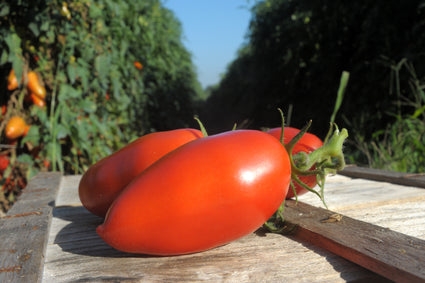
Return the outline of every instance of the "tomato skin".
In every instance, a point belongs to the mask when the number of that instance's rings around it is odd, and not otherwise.
[[[0,173],[1,173],[6,170],[9,165],[10,161],[9,161],[8,157],[7,157],[4,155],[0,155]]]
[[[82,203],[85,208],[94,214],[101,217],[105,217],[107,210],[113,201],[130,181],[153,163],[169,152],[186,143],[203,136],[201,131],[193,129],[180,129],[176,130],[152,133],[141,137],[111,155],[106,157],[90,167],[85,173],[82,178],[79,185],[79,196]]]
[[[30,93],[30,99],[33,103],[35,105],[41,108],[45,106],[46,104],[45,100],[41,98],[35,94],[34,93]]]
[[[11,140],[13,140],[20,137],[24,135],[26,127],[26,123],[23,118],[22,118],[18,116],[12,116],[6,125],[5,132],[6,137]]]
[[[198,252],[220,246],[253,232],[272,216],[284,200],[289,186],[291,169],[288,155],[280,143],[264,132],[251,130],[237,130],[203,138],[187,144],[166,155],[134,179],[125,189],[110,207],[104,223],[97,228],[97,232],[104,241],[116,249],[127,252],[156,255],[177,255]]]
[[[18,88],[18,81],[16,77],[15,73],[13,69],[11,69],[11,70],[8,77],[8,83],[7,88],[9,91],[16,90],[14,89]]]
[[[301,139],[297,142],[293,149],[292,154],[296,154],[301,151],[309,153],[317,149],[323,145],[322,140],[313,134],[309,133],[305,133]],[[284,127],[284,144],[288,143],[301,131],[295,128],[289,127]],[[309,176],[299,176],[300,180],[312,189],[317,183],[317,179],[315,175]],[[281,131],[281,127],[271,129],[266,132],[280,141]],[[296,191],[298,196],[306,193],[309,191],[294,182],[295,191]],[[295,197],[294,193],[292,188],[290,188],[286,197],[288,199]]]
[[[143,66],[140,62],[136,61],[135,60],[134,65],[138,70],[142,70],[143,68]]]
[[[27,73],[28,78],[28,82],[27,86],[31,93],[35,94],[37,96],[42,99],[45,99],[46,95],[46,89],[42,86],[41,86],[39,81],[38,76],[34,71],[31,71]]]

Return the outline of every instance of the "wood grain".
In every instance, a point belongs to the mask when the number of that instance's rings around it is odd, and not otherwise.
[[[282,235],[266,233],[262,229],[243,238],[221,247],[197,254],[172,257],[153,257],[119,252],[106,245],[96,233],[95,228],[103,221],[82,207],[78,197],[78,184],[81,176],[61,176],[56,173],[44,173],[32,180],[14,208],[0,222],[0,237],[8,239],[0,244],[0,282],[103,282],[183,282],[357,282],[389,282],[382,275],[393,280],[402,282],[423,280],[424,264],[425,216],[425,190],[421,188],[394,184],[387,181],[376,181],[339,175],[328,177],[325,196],[330,210],[323,209],[323,204],[311,193],[299,197],[300,202],[296,205],[289,201],[285,210],[287,220],[299,226],[294,235]],[[329,218],[333,213],[342,215],[341,219],[334,217]]]
[[[297,225],[295,236],[300,239],[304,240],[330,251],[396,282],[425,282],[425,241],[420,239],[403,234],[365,222],[359,221],[349,217],[341,215],[334,217],[339,214],[321,208],[317,208],[307,204],[291,200],[286,202],[284,213],[286,222]]]
[[[107,245],[97,236],[95,229],[103,220],[90,214],[82,207],[71,206],[66,207],[55,208],[47,252],[43,282],[98,282],[102,281],[125,282],[350,282],[360,280],[381,280],[381,277],[363,268],[306,241],[302,241],[294,237],[267,233],[261,230],[224,246],[200,253],[188,255],[169,257],[158,257],[130,254],[115,250]]]
[[[61,185],[56,207],[53,212],[53,217],[45,260],[43,282],[98,282],[102,281],[131,282],[275,282],[351,282],[365,280],[386,282],[383,278],[326,250],[293,236],[285,236],[258,231],[222,247],[196,254],[172,257],[155,257],[122,253],[106,245],[95,232],[95,228],[102,223],[102,219],[91,214],[80,205],[75,205],[79,202],[77,190],[79,178],[74,176],[64,176]]]
[[[0,221],[0,233],[1,237],[0,246],[0,282],[40,282],[42,277],[45,252],[52,213],[61,177],[61,173],[41,173],[31,179],[16,203]]]
[[[404,173],[400,172],[388,171],[380,169],[369,168],[353,166],[347,166],[344,170],[340,171],[339,174],[350,177],[367,179],[379,181],[386,182],[408,186],[413,186],[418,187],[425,188],[425,174],[416,174]]]

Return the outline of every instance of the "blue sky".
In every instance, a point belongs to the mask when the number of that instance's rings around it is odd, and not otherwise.
[[[215,84],[220,81],[220,76],[225,73],[227,65],[233,61],[236,57],[237,51],[245,40],[245,36],[247,32],[251,15],[249,8],[253,5],[254,1],[242,0],[163,0],[163,5],[172,11],[181,23],[183,32],[183,42],[187,48],[192,54],[192,59],[198,74],[198,79],[203,87]]]

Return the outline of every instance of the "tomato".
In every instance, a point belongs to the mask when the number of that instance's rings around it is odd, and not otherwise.
[[[180,129],[176,130],[152,133],[139,138],[120,150],[94,164],[86,171],[81,180],[79,186],[79,196],[82,203],[90,212],[101,217],[104,217],[110,205],[128,183],[141,172],[164,155],[182,145],[191,141],[202,137],[201,131],[193,129]]]
[[[28,133],[30,129],[31,125],[27,125],[27,123],[24,128],[24,131],[23,136],[26,136]]]
[[[140,62],[136,61],[135,60],[134,65],[137,69],[142,70],[143,66]]]
[[[292,154],[296,154],[302,151],[308,153],[312,152],[317,149],[323,145],[323,143],[320,138],[310,133],[305,133],[301,138],[296,144],[293,149]],[[301,131],[295,128],[289,127],[284,127],[284,144],[288,143]],[[300,180],[312,189],[317,183],[317,178],[315,174],[310,176],[299,176]],[[281,127],[271,129],[266,132],[280,141],[281,131]],[[301,195],[306,193],[308,191],[296,182],[293,182],[297,195]],[[291,187],[285,199],[293,198],[295,195]]]
[[[22,117],[17,116],[13,116],[8,122],[6,125],[5,132],[7,138],[11,140],[21,137],[25,133],[26,127],[27,126],[25,122]]]
[[[7,166],[8,168],[10,162],[8,158],[4,155],[0,155],[0,172],[2,172],[7,169]]]
[[[42,99],[45,99],[46,95],[46,89],[42,86],[41,86],[39,81],[38,76],[34,71],[30,71],[27,76],[28,76],[28,82],[27,86],[30,91],[31,92],[37,96]]]
[[[157,255],[177,255],[202,251],[223,245],[253,232],[269,219],[280,206],[285,198],[289,186],[291,170],[288,154],[280,142],[264,132],[251,130],[237,130],[202,138],[182,146],[160,159],[133,180],[118,197],[111,206],[103,224],[97,228],[97,232],[105,242],[116,249],[127,252]]]
[[[71,20],[72,16],[71,18],[71,13],[68,8],[68,6],[66,2],[62,2],[62,7],[60,12],[62,16],[66,17],[69,20]]]
[[[12,69],[9,74],[8,79],[8,83],[7,88],[9,91],[16,90],[14,89],[18,88],[18,81],[15,74],[14,70]]]
[[[46,104],[45,100],[41,98],[33,93],[30,93],[30,98],[34,105],[35,105],[41,108],[45,106]]]

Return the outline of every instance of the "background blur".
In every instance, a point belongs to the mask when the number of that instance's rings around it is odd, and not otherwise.
[[[39,171],[58,170],[66,174],[81,174],[92,164],[144,134],[183,127],[198,127],[192,117],[198,114],[210,134],[230,130],[235,122],[241,128],[261,129],[279,126],[280,117],[276,109],[282,108],[291,127],[303,127],[308,120],[313,119],[312,133],[324,139],[334,106],[341,73],[350,71],[350,78],[342,106],[336,118],[338,126],[347,128],[351,137],[346,145],[347,161],[359,165],[398,171],[416,173],[425,171],[425,78],[425,1],[365,0],[354,1],[302,0],[236,1],[217,1],[215,15],[222,15],[221,19],[208,18],[210,1],[186,1],[193,4],[183,9],[173,1],[72,0],[68,1],[41,0],[27,1],[5,0],[0,3],[0,78],[1,134],[0,165],[1,181],[0,204],[2,210],[6,210],[29,179]],[[206,54],[192,52],[206,49],[227,54],[220,57],[210,50],[215,79],[199,81],[209,71],[207,63],[201,63]],[[188,17],[199,23],[198,34],[184,31]],[[36,73],[41,96],[29,86],[31,70]],[[15,116],[22,118],[24,122],[11,124]],[[213,30],[222,32],[214,35]]]

